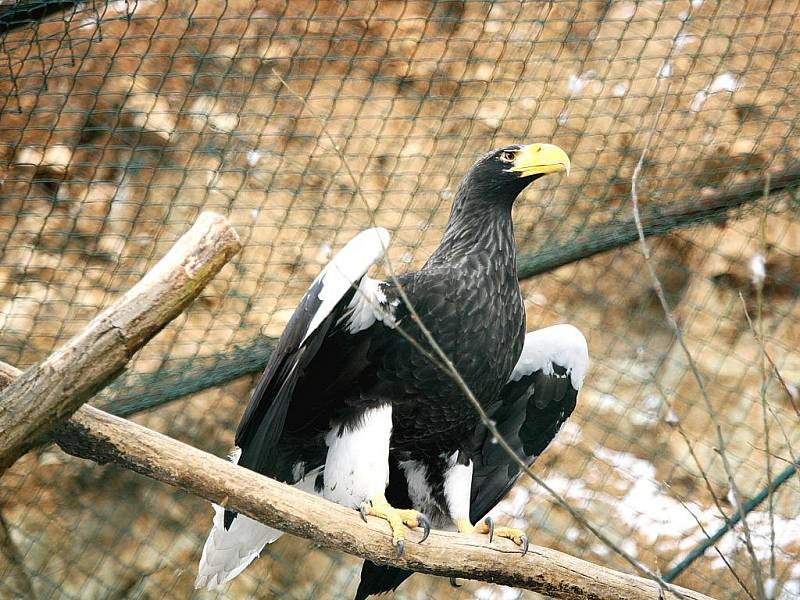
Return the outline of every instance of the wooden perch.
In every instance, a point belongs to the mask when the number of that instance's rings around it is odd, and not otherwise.
[[[0,473],[40,440],[56,424],[68,417],[89,398],[106,385],[123,370],[134,353],[176,316],[198,295],[205,285],[241,247],[238,236],[224,217],[210,213],[202,213],[195,224],[141,280],[111,306],[100,314],[81,332],[42,362],[29,368],[0,393]]]
[[[103,464],[111,462],[231,508],[290,533],[312,540],[324,546],[378,562],[438,575],[481,580],[528,589],[556,598],[652,600],[659,597],[658,587],[654,582],[593,564],[550,549],[532,546],[524,558],[512,542],[498,538],[490,546],[484,537],[434,531],[424,544],[407,543],[404,557],[396,559],[389,530],[383,521],[375,519],[364,525],[357,512],[275,481],[129,421],[85,405],[66,423],[55,430],[55,440],[67,453]],[[680,595],[666,594],[664,598],[710,599],[704,595],[675,586]],[[420,539],[416,532],[409,532],[409,543]]]

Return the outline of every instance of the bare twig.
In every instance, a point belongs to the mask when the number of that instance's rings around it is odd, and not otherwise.
[[[738,511],[742,516],[742,528],[748,553],[750,556],[759,598],[764,600],[763,576],[751,539],[750,531],[742,505],[741,494],[735,481],[732,467],[729,462],[726,450],[726,446],[718,415],[711,402],[706,389],[704,380],[687,346],[681,330],[671,310],[659,278],[652,263],[650,250],[643,231],[639,208],[637,182],[668,95],[670,84],[669,80],[659,108],[647,136],[646,141],[632,176],[631,194],[633,215],[636,223],[641,249],[653,286],[663,310],[667,323],[678,341],[686,357],[692,373],[697,382],[707,410],[715,427],[719,455]]]
[[[728,570],[735,579],[746,594],[751,600],[756,600],[729,561],[719,549],[714,541],[711,537],[698,517],[678,495],[674,494],[674,496],[685,510],[690,514],[707,540],[712,546],[721,560],[722,560]],[[668,484],[664,484],[669,488]]]
[[[773,477],[772,472],[768,411],[767,390],[769,382],[769,373],[766,357],[763,352],[760,368],[762,378],[760,392],[765,449],[765,464],[767,480],[767,499],[770,534],[770,547],[769,578],[773,583],[776,579],[774,499],[772,484]],[[764,296],[763,292],[764,280],[761,273],[752,272],[751,276],[756,293],[756,302],[758,330],[753,327],[754,336],[760,340],[759,345],[763,347],[764,333]],[[760,223],[760,254],[761,260],[766,261],[766,211],[762,216]],[[765,201],[769,198],[770,174],[766,173],[763,196]],[[752,326],[752,322],[745,306],[745,313],[748,323]]]

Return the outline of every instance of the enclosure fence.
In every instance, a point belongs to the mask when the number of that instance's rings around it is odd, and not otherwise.
[[[399,271],[418,269],[438,244],[458,180],[482,152],[514,142],[549,142],[561,146],[573,160],[570,176],[539,180],[520,197],[513,212],[528,330],[560,322],[574,323],[588,338],[591,364],[575,413],[533,470],[619,546],[649,568],[712,597],[800,600],[800,349],[800,228],[799,213],[800,1],[758,0],[490,2],[472,0],[340,1],[327,0],[192,2],[188,0],[89,2],[20,0],[0,5],[0,360],[24,369],[47,356],[140,278],[205,209],[226,215],[244,246],[189,309],[142,350],[121,377],[91,403],[223,457],[228,452],[251,387],[303,292],[332,254],[359,231],[376,223],[391,231],[390,260]],[[68,598],[352,598],[360,561],[286,535],[222,592],[193,591],[197,562],[212,517],[208,502],[119,468],[80,461],[45,445],[23,457],[0,480],[0,597]],[[631,566],[583,528],[541,488],[524,478],[497,509],[498,521],[527,529],[532,542],[628,572]],[[445,580],[417,574],[399,589],[397,598],[534,598],[535,594],[471,581],[453,590]],[[638,198],[653,264],[688,354],[669,323],[645,266],[632,213],[631,180],[639,161]],[[724,452],[749,513],[750,548],[743,542],[734,499],[720,453]],[[697,548],[717,531],[716,548]]]

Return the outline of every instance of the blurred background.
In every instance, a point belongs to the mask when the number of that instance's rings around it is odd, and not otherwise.
[[[468,0],[191,2],[187,0],[90,2],[21,0],[0,5],[0,359],[23,369],[44,358],[141,277],[205,209],[226,214],[245,245],[189,308],[137,355],[126,374],[91,403],[224,457],[254,380],[307,284],[339,247],[372,222],[391,230],[390,258],[399,270],[418,268],[438,243],[456,184],[478,155],[508,143],[542,141],[559,144],[572,157],[572,174],[534,183],[516,203],[515,220],[522,271],[529,329],[569,321],[586,333],[592,361],[578,409],[533,470],[617,544],[651,569],[666,573],[736,512],[717,432],[742,498],[768,497],[748,515],[749,549],[740,525],[676,577],[676,582],[719,598],[800,598],[800,480],[792,468],[800,452],[800,303],[800,235],[797,161],[800,100],[800,1],[781,0],[489,2]],[[0,598],[351,598],[357,585],[359,560],[285,535],[220,594],[191,590],[212,513],[208,502],[116,467],[82,462],[51,446],[27,454],[0,479]],[[546,492],[524,478],[497,511],[499,522],[527,528],[532,542],[628,572],[631,567],[574,521]],[[638,195],[645,221],[663,236],[649,238],[656,270],[706,392],[664,316],[632,229],[631,176],[657,116],[656,132],[642,165]],[[399,590],[398,598],[531,599],[537,595],[471,581],[454,591],[445,580],[417,574]]]

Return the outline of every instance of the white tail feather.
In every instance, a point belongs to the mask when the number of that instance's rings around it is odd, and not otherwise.
[[[214,511],[212,528],[205,543],[199,564],[197,577],[194,585],[196,589],[205,588],[212,590],[220,587],[234,578],[246,568],[253,560],[259,556],[264,547],[278,539],[283,532],[239,513],[228,530],[224,528],[224,509],[216,504],[212,504]],[[294,486],[305,491],[314,492],[315,482],[322,469],[321,467],[309,473]],[[241,455],[241,449],[236,448],[229,458],[236,465]]]
[[[281,531],[262,524],[244,515],[238,514],[227,531],[224,527],[224,509],[214,503],[214,513],[213,525],[205,544],[199,564],[198,573],[195,583],[195,588],[217,589],[241,573],[261,552],[266,544],[272,543],[282,535]]]

